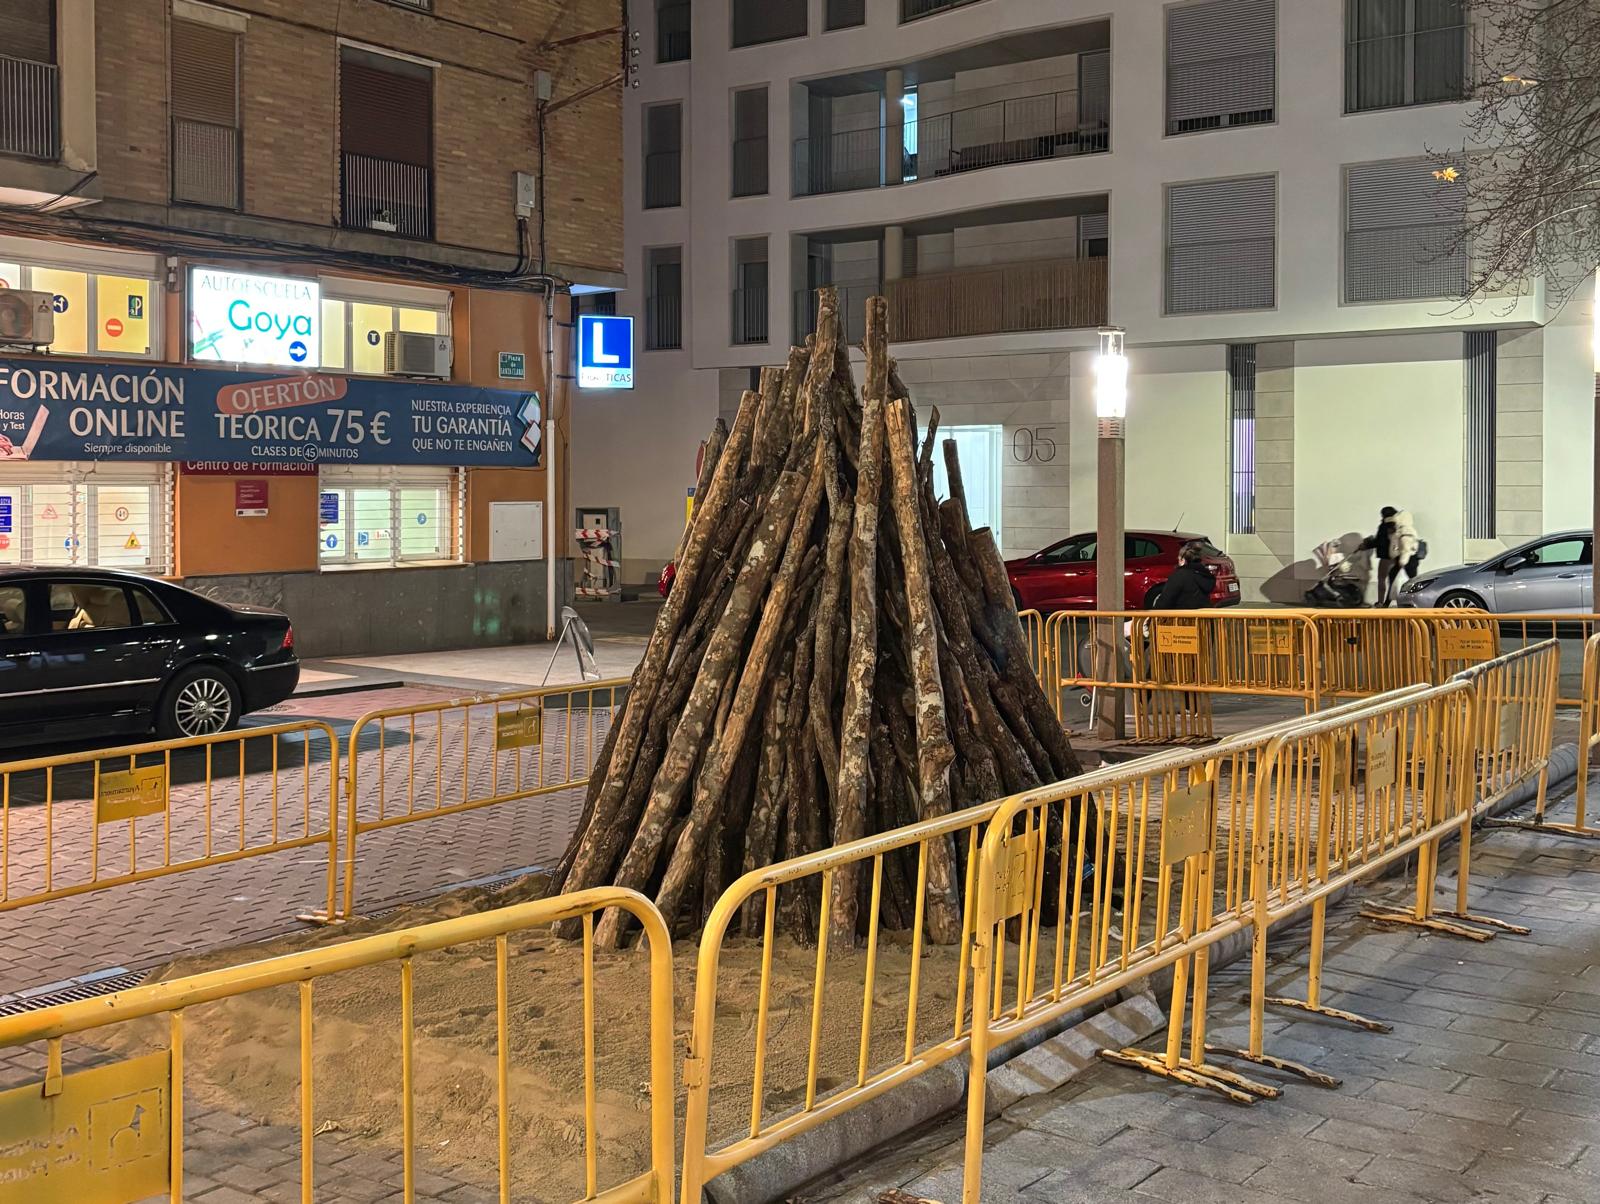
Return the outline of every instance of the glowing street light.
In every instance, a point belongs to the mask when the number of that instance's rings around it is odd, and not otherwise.
[[[1094,362],[1096,412],[1099,422],[1097,489],[1096,606],[1100,612],[1119,612],[1127,607],[1125,579],[1125,421],[1127,413],[1129,364],[1124,348],[1124,330],[1109,326],[1099,331],[1099,352]],[[1121,621],[1108,617],[1095,624],[1096,670],[1100,681],[1116,681],[1120,666]],[[1101,736],[1118,739],[1125,735],[1124,692],[1115,689],[1099,692],[1097,722]]]

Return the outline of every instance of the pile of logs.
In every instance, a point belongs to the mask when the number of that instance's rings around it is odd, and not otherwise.
[[[611,883],[645,891],[679,932],[695,928],[730,881],[748,870],[1076,774],[1079,762],[1033,673],[1001,556],[989,529],[971,530],[954,440],[943,443],[950,498],[938,503],[932,484],[938,411],[931,412],[918,447],[916,414],[888,352],[885,301],[867,303],[865,386],[857,396],[833,290],[820,291],[817,333],[744,395],[731,430],[719,419],[704,456],[693,520],[680,545],[672,588],[592,777],[582,818],[554,883],[565,892]],[[926,927],[931,940],[954,941],[960,933],[962,847],[945,840],[929,851]],[[835,873],[829,937],[850,944],[866,926],[865,876],[852,867]],[[915,852],[886,861],[881,894],[883,923],[904,930],[914,921]],[[814,939],[820,911],[820,878],[784,889],[778,907],[781,928],[800,939]],[[613,910],[595,930],[601,946],[618,945],[625,918]],[[741,919],[748,932],[761,931],[759,897]]]

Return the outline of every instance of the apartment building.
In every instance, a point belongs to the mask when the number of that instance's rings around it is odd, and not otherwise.
[[[1454,303],[1471,265],[1451,239],[1463,220],[1462,192],[1435,181],[1429,150],[1462,144],[1473,28],[1466,0],[867,0],[632,0],[641,85],[627,93],[624,123],[628,291],[622,300],[646,330],[633,399],[584,401],[576,454],[581,467],[620,449],[591,433],[624,425],[638,433],[638,472],[618,474],[635,575],[672,552],[682,520],[665,495],[693,481],[695,443],[764,365],[809,330],[816,286],[839,287],[855,337],[864,297],[885,292],[902,376],[961,442],[968,498],[1014,556],[1095,526],[1095,431],[1091,366],[1100,324],[1126,328],[1131,367],[1127,449],[1130,526],[1206,532],[1238,560],[1249,597],[1298,601],[1317,543],[1372,527],[1382,504],[1411,508],[1438,567],[1477,558],[1547,530],[1589,525],[1594,378],[1591,294],[1556,308],[1539,288],[1471,308]]]
[[[552,557],[558,599],[571,594],[567,468],[569,339],[574,296],[622,285],[619,7],[607,0],[220,0],[7,0],[0,8],[0,530],[0,564],[111,565],[173,577],[224,598],[285,607],[309,656],[535,639],[545,631]]]

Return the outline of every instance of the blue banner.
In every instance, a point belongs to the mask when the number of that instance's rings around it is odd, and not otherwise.
[[[0,459],[47,461],[120,460],[538,467],[543,416],[538,393],[316,373],[242,373],[201,369],[25,359],[0,359]]]

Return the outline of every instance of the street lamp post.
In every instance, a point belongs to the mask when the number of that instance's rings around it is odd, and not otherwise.
[[[1095,396],[1098,425],[1097,520],[1096,568],[1097,572],[1097,609],[1102,612],[1116,612],[1125,609],[1125,424],[1128,390],[1128,362],[1124,349],[1124,331],[1120,328],[1102,328],[1099,332],[1099,353],[1095,363]],[[1121,623],[1109,617],[1096,623],[1096,677],[1103,682],[1117,681]],[[1123,738],[1126,733],[1123,691],[1114,689],[1104,692],[1097,711],[1098,733],[1104,738]]]

